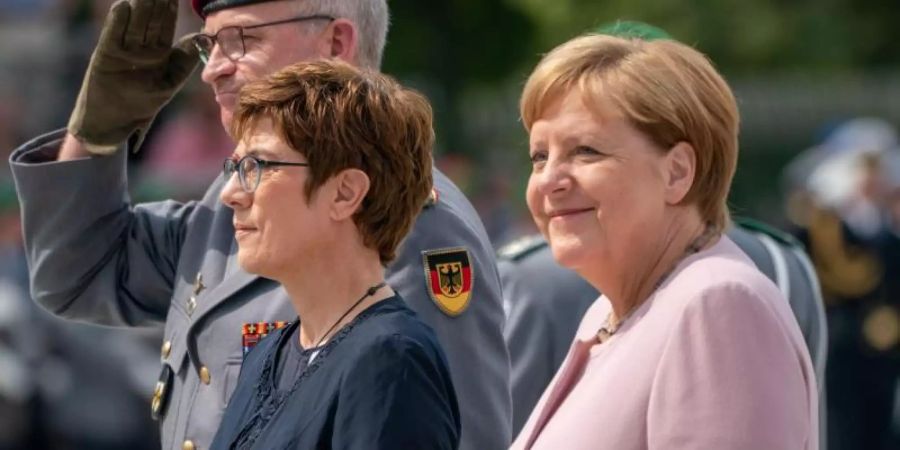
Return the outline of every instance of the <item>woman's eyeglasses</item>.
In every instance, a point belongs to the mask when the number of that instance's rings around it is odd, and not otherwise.
[[[256,190],[260,182],[263,170],[267,168],[281,166],[295,166],[308,167],[310,163],[302,162],[294,162],[272,161],[264,160],[248,155],[239,159],[229,158],[225,159],[223,166],[223,171],[226,181],[231,179],[233,175],[237,172],[239,181],[242,188],[245,192],[252,193]]]

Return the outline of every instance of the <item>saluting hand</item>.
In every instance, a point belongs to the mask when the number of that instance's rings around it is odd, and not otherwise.
[[[179,0],[119,0],[112,7],[106,18],[98,43],[94,51],[67,129],[80,141],[90,153],[109,154],[134,133],[138,132],[135,150],[139,147],[147,130],[158,112],[184,84],[200,60],[197,51],[191,42],[191,35],[183,37],[173,46]]]

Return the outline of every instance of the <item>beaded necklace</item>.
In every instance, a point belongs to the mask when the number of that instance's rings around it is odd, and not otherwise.
[[[654,293],[672,273],[677,266],[686,258],[698,252],[714,237],[718,234],[715,229],[711,224],[707,224],[703,233],[696,238],[686,247],[685,251],[678,260],[673,263],[669,269],[660,276],[654,285]],[[646,299],[643,301],[637,302],[624,314],[622,318],[613,322],[613,311],[611,310],[603,324],[597,332],[596,337],[597,343],[601,344],[606,341],[614,335],[631,315]]]

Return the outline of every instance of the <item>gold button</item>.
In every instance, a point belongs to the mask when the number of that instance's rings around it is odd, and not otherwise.
[[[161,408],[161,397],[158,395],[154,395],[151,402],[151,413],[155,415],[156,414],[158,414]]]
[[[201,381],[205,384],[210,384],[211,379],[209,370],[206,366],[202,366],[199,372],[199,376]]]
[[[196,448],[195,444],[190,440],[185,440],[182,447],[183,450],[195,450]]]
[[[168,358],[170,354],[171,348],[172,346],[171,341],[165,341],[162,346],[161,349],[161,357],[164,359]]]

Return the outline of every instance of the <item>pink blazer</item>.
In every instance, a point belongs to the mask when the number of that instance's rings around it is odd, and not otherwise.
[[[811,361],[798,326],[783,295],[730,239],[723,237],[713,247],[683,260],[666,282],[639,307],[610,340],[595,346],[595,335],[610,311],[608,299],[601,297],[588,309],[565,361],[514,442],[511,449],[559,450],[602,449],[818,450],[817,388]]]

